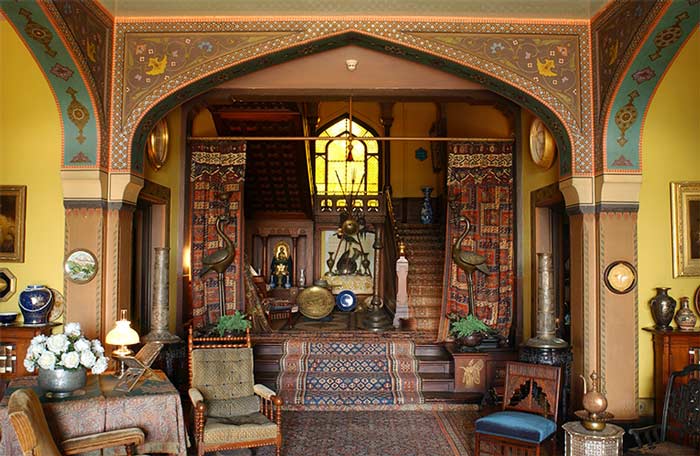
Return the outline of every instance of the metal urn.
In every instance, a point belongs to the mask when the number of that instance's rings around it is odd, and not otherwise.
[[[168,328],[169,318],[169,257],[170,249],[166,247],[154,248],[154,267],[151,306],[151,329],[149,333],[143,337],[143,342],[156,342],[169,343],[178,342],[181,338],[170,333]]]
[[[552,255],[548,253],[537,253],[538,268],[537,307],[537,320],[536,336],[530,339],[526,342],[526,346],[538,348],[564,348],[568,346],[568,342],[556,337],[555,305],[554,270],[553,266]]]

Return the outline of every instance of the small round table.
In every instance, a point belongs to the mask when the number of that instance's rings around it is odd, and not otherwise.
[[[608,423],[602,431],[590,431],[584,428],[579,421],[565,423],[562,427],[565,432],[565,456],[615,456],[622,455],[624,430],[618,426]]]

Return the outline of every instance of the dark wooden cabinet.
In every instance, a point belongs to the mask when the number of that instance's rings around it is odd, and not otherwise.
[[[23,367],[23,362],[28,348],[33,337],[41,334],[50,335],[53,328],[59,324],[55,323],[50,323],[42,326],[16,324],[5,326],[0,326],[0,378],[5,380],[20,376],[32,375]]]
[[[665,331],[657,330],[653,328],[644,328],[644,330],[652,333],[654,353],[654,383],[655,405],[655,414],[657,421],[661,419],[666,386],[670,374],[674,371],[679,371],[689,364],[700,363],[700,329],[689,331],[683,331],[676,329]]]

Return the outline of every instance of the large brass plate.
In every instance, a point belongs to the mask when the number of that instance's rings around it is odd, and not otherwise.
[[[335,303],[333,296],[328,289],[317,286],[312,286],[301,291],[296,298],[300,313],[305,316],[312,319],[320,319],[329,315],[333,310]]]

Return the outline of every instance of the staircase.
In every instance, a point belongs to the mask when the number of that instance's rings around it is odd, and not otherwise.
[[[416,344],[415,349],[415,357],[418,363],[418,374],[421,380],[421,391],[425,403],[445,402],[450,403],[478,403],[481,399],[481,395],[474,393],[454,393],[454,364],[452,358],[442,344]],[[254,368],[255,381],[276,390],[277,382],[280,372],[280,363],[284,350],[284,342],[272,342],[262,343],[258,342],[254,346],[255,359]]]
[[[409,316],[416,318],[418,331],[428,331],[437,335],[440,321],[442,300],[442,289],[445,254],[445,226],[441,224],[413,224],[406,223],[398,225],[398,230],[402,240],[405,244],[409,263],[408,284],[408,296]]]

